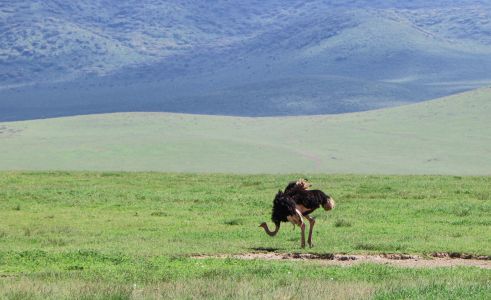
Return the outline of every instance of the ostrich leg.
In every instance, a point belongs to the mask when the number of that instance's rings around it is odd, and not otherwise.
[[[297,208],[296,211],[296,212],[298,216],[301,223],[300,225],[301,229],[301,247],[304,248],[305,248],[305,223],[303,219],[302,214]]]
[[[315,223],[315,219],[311,217],[308,215],[304,216],[306,217],[310,224],[309,230],[309,234],[308,239],[307,241],[310,247],[313,247],[312,238],[313,228]]]
[[[305,223],[302,216],[301,212],[297,209],[295,210],[296,214],[287,217],[288,221],[289,221],[294,224],[299,225],[301,229],[301,247],[304,248],[305,248]]]
[[[305,223],[302,222],[301,227],[301,247],[304,248],[305,248]]]

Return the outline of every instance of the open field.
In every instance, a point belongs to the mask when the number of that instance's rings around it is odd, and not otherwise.
[[[104,170],[188,172],[261,173],[281,173],[304,172],[316,173],[419,174],[491,175],[491,87],[432,101],[389,109],[349,114],[305,117],[247,118],[156,113],[126,113],[95,115],[5,123],[0,123],[0,170]]]
[[[1,172],[0,178],[0,298],[108,298],[117,299],[140,298],[292,298],[364,298],[387,299],[402,298],[456,299],[467,298],[484,299],[491,291],[491,269],[473,267],[409,268],[369,263],[354,264],[350,266],[325,265],[314,260],[246,260],[234,258],[192,258],[197,255],[228,255],[257,252],[264,248],[279,253],[323,254],[342,253],[349,255],[403,253],[427,257],[436,252],[452,252],[491,256],[491,177],[319,175],[308,176],[315,187],[329,192],[337,201],[337,208],[331,212],[316,211],[317,222],[314,234],[315,248],[303,250],[299,249],[299,230],[284,224],[276,238],[267,237],[257,226],[261,222],[270,219],[271,202],[275,192],[298,175],[199,175],[166,173],[64,172]]]

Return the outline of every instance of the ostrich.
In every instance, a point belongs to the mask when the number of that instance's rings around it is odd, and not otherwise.
[[[307,241],[310,247],[313,247],[312,239],[312,235],[315,219],[308,215],[321,206],[327,211],[332,210],[335,206],[335,202],[330,196],[319,190],[307,190],[312,185],[305,179],[301,179],[289,183],[283,192],[280,190],[276,195],[273,202],[272,220],[275,225],[274,231],[270,230],[265,221],[258,227],[262,227],[268,235],[275,236],[279,230],[280,226],[280,222],[291,222],[294,226],[299,225],[301,229],[301,247],[305,248],[305,224],[303,217],[307,218],[310,224],[308,240]]]

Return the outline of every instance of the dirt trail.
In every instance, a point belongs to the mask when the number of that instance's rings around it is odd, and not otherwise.
[[[424,257],[415,255],[397,254],[363,255],[329,254],[293,253],[259,252],[253,252],[244,254],[230,255],[226,255],[208,256],[204,255],[192,256],[195,258],[233,258],[249,260],[255,259],[270,260],[310,261],[325,265],[332,265],[349,266],[360,263],[370,263],[389,264],[404,267],[441,267],[464,266],[472,266],[487,269],[491,269],[491,258],[488,256],[476,256],[452,253],[435,253],[428,257]]]

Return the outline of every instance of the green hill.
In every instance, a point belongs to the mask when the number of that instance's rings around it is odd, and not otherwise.
[[[406,174],[454,174],[458,175],[491,174],[491,88],[486,88],[431,101],[393,108],[351,114],[293,117],[251,118],[161,113],[122,113],[80,116],[28,121],[0,123],[0,170],[100,170],[251,173],[289,173],[302,172]]]

